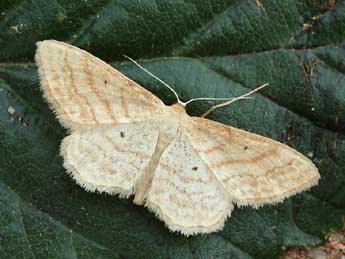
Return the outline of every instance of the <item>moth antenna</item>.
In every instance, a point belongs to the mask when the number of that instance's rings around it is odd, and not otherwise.
[[[185,103],[187,105],[192,102],[197,101],[218,101],[231,100],[236,98],[237,97],[221,98],[213,98],[203,97],[201,98],[195,98],[191,99]],[[249,99],[252,97],[244,97],[244,99]]]
[[[207,116],[210,113],[216,109],[222,107],[229,105],[239,100],[245,99],[250,95],[251,95],[256,92],[262,89],[267,86],[268,86],[268,83],[266,83],[262,85],[240,96],[232,99],[228,101],[218,104],[213,106],[204,113],[201,117],[203,118]]]
[[[124,55],[123,56],[132,62],[145,72],[165,86],[173,92],[176,98],[178,103],[182,104],[184,107],[186,104],[187,103],[182,102],[179,98],[175,90],[168,84],[162,80],[158,77],[153,74],[153,73],[149,71],[138,63],[138,62],[128,56]]]

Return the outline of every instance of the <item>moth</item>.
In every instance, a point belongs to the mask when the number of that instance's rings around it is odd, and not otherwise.
[[[63,126],[69,129],[70,135],[64,138],[61,145],[61,153],[64,159],[64,166],[77,183],[89,191],[96,191],[128,197],[134,194],[134,204],[144,205],[166,224],[169,229],[188,235],[213,232],[222,229],[226,218],[230,217],[234,204],[239,206],[248,205],[256,208],[264,204],[279,202],[288,197],[316,185],[320,177],[317,169],[309,159],[288,146],[273,140],[210,120],[203,117],[190,117],[186,112],[184,103],[180,101],[167,107],[160,99],[101,60],[85,51],[68,44],[52,40],[38,42],[35,58],[40,76],[43,94]]]

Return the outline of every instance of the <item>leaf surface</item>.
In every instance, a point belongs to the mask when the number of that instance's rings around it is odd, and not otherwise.
[[[325,233],[341,226],[345,213],[345,39],[345,1],[274,0],[250,1],[243,0],[135,1],[57,0],[5,1],[0,4],[0,258],[278,258],[286,246],[319,244]],[[265,206],[257,210],[248,207],[236,208],[222,231],[212,234],[186,237],[170,232],[153,214],[125,199],[98,193],[88,193],[78,186],[65,172],[59,152],[59,145],[66,133],[42,98],[36,67],[33,61],[36,41],[52,38],[76,45],[103,59],[157,95],[167,104],[175,103],[171,92],[123,58],[124,54],[134,58],[159,77],[174,87],[184,101],[198,97],[230,97],[237,96],[265,82],[271,85],[251,98],[213,112],[208,118],[266,136],[285,143],[310,157],[319,169],[322,177],[318,186],[276,205]],[[196,101],[187,108],[190,115],[200,115],[213,103]]]

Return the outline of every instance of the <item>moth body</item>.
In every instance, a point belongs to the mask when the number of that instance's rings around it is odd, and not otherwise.
[[[64,159],[64,166],[77,183],[89,191],[96,191],[128,197],[135,194],[134,203],[145,206],[152,211],[173,231],[178,231],[186,235],[208,233],[222,229],[225,221],[230,216],[235,204],[242,206],[247,205],[256,208],[265,204],[280,202],[286,198],[316,185],[320,177],[317,169],[311,161],[296,150],[276,141],[204,118],[190,117],[186,112],[184,105],[179,102],[171,106],[165,106],[160,99],[101,60],[82,50],[62,42],[49,40],[38,43],[35,58],[38,66],[43,94],[61,122],[69,131],[69,135],[64,138],[61,145],[61,154]]]

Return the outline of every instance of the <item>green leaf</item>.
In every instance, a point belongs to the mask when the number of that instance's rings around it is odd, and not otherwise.
[[[278,258],[285,247],[297,245],[313,245],[321,242],[325,233],[341,226],[345,212],[345,1],[279,0],[204,0],[155,1],[65,0],[3,0],[0,5],[0,258]],[[278,204],[255,209],[247,207],[236,208],[222,231],[206,235],[187,237],[169,231],[155,216],[144,208],[133,205],[131,200],[97,193],[87,193],[64,172],[58,146],[66,133],[42,98],[36,67],[33,62],[36,41],[51,38],[64,41],[78,46],[109,62],[115,67],[157,95],[168,105],[174,102],[174,96],[155,80],[124,59],[124,54],[137,59],[148,69],[174,87],[183,100],[199,97],[234,97],[266,82],[271,85],[251,98],[213,112],[208,118],[284,142],[311,158],[319,169],[322,177],[318,186]],[[190,115],[201,115],[212,103],[198,102],[187,107]]]

